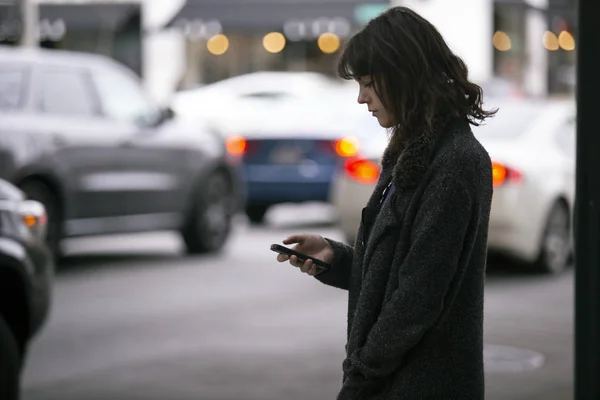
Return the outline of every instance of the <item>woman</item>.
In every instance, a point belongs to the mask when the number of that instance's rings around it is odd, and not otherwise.
[[[470,400],[484,398],[483,341],[483,306],[488,222],[492,195],[492,172],[490,157],[473,135],[470,126],[478,124],[496,112],[482,109],[482,89],[468,80],[467,67],[448,47],[439,33],[429,22],[405,7],[394,7],[374,19],[350,40],[339,61],[339,74],[346,79],[355,79],[359,84],[358,102],[365,105],[382,126],[391,130],[392,134],[382,160],[382,172],[372,195],[365,208],[354,247],[315,235],[301,234],[288,237],[283,244],[295,244],[294,249],[332,264],[331,270],[315,277],[325,284],[349,291],[347,342],[343,384],[338,399]],[[278,261],[287,262],[314,276],[317,270],[310,260],[302,264],[295,256],[277,255]]]

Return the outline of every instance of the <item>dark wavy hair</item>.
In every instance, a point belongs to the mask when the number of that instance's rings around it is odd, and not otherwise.
[[[477,126],[487,118],[495,114],[497,110],[486,111],[482,107],[482,88],[468,80],[468,68],[463,61],[451,51],[441,35],[432,24],[407,7],[393,7],[372,20],[349,40],[338,62],[338,73],[341,78],[349,80],[370,77],[374,83],[375,90],[387,111],[393,116],[395,125],[392,129],[392,144],[404,141],[413,133],[424,128],[434,129],[435,120],[453,117],[466,119],[473,125]]]

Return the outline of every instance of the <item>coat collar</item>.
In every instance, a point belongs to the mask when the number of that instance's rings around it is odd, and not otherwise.
[[[434,153],[440,142],[446,135],[441,133],[451,120],[438,118],[434,122],[432,128],[423,127],[408,139],[403,147],[400,151],[393,149],[388,145],[384,153],[382,160],[382,164],[383,170],[391,170],[392,179],[396,189],[401,190],[417,186],[428,169],[432,161]]]

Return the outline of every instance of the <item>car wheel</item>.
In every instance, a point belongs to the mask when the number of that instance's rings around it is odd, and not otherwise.
[[[0,318],[0,399],[15,400],[19,399],[20,375],[20,369],[21,362],[19,354],[19,348],[12,332],[1,315]]]
[[[25,193],[28,199],[34,200],[40,202],[45,207],[48,220],[46,239],[49,248],[55,258],[59,258],[61,254],[60,248],[60,244],[62,237],[62,222],[61,217],[60,204],[55,194],[47,185],[42,182],[35,180],[29,180],[20,185],[20,189]]]
[[[256,224],[260,224],[264,223],[265,216],[267,212],[269,207],[264,205],[250,205],[246,207],[246,213],[251,223]]]
[[[222,173],[218,173],[211,176],[207,181],[204,186],[196,190],[195,202],[191,209],[191,215],[188,216],[188,220],[182,232],[183,237],[188,253],[201,253],[217,251],[223,247],[229,236],[231,228],[232,216],[232,203],[233,195],[229,181]]]
[[[552,208],[548,216],[540,247],[540,252],[537,263],[537,267],[541,272],[553,274],[557,274],[565,270],[568,265],[571,254],[570,227],[570,216],[567,206],[561,203],[556,203]]]

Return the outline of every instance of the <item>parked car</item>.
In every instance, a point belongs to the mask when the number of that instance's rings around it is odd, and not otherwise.
[[[365,119],[355,117],[360,110],[354,100],[355,90],[350,96],[346,91],[320,95],[320,99],[256,99],[248,100],[247,110],[253,110],[242,119],[234,119],[221,123],[218,129],[227,134],[227,148],[232,155],[239,158],[245,184],[246,202],[246,213],[252,223],[262,223],[270,207],[281,203],[329,202],[331,183],[335,173],[346,159],[356,155],[361,145],[357,137],[365,128],[362,123],[354,123]],[[373,119],[372,123],[383,133],[382,129]]]
[[[46,230],[46,215],[43,205],[35,201],[27,200],[24,193],[8,182],[0,179],[0,394],[0,399],[16,399],[19,392],[20,375],[26,356],[29,342],[42,328],[49,312],[51,300],[51,283],[53,275],[52,257],[44,242]]]
[[[575,105],[569,101],[527,101],[512,100],[508,102],[492,102],[490,107],[499,107],[499,113],[483,125],[473,128],[474,133],[490,154],[493,161],[494,192],[489,232],[489,246],[491,250],[530,264],[539,270],[549,273],[559,273],[567,267],[573,247],[572,221],[574,208],[575,172]],[[360,211],[370,196],[379,175],[380,159],[387,144],[387,139],[374,137],[358,156],[348,159],[334,181],[331,200],[335,207],[341,228],[349,242],[353,242],[360,220]]]
[[[480,83],[486,98],[502,98],[506,99],[505,102],[509,98],[518,98],[522,99],[526,97],[526,96],[521,87],[517,84],[505,78],[495,77]]]
[[[226,150],[223,137],[200,125],[188,123],[168,110],[161,109],[146,95],[137,77],[123,66],[103,56],[63,51],[29,49],[0,48],[0,176],[12,182],[24,191],[28,197],[43,203],[49,215],[48,242],[54,253],[59,253],[61,239],[68,237],[171,229],[181,232],[188,252],[218,251],[225,243],[229,235],[232,215],[241,204],[243,197],[237,168]]]

